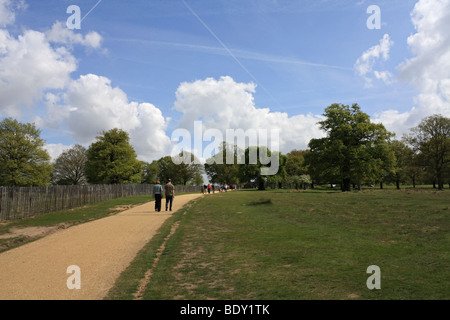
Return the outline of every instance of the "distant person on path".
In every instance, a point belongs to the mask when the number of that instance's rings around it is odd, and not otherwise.
[[[170,204],[170,211],[172,211],[172,205],[175,194],[174,187],[172,183],[171,184],[171,179],[169,179],[167,184],[166,184],[164,188],[166,200],[166,211],[167,211],[169,207],[169,202]]]
[[[161,210],[161,201],[163,193],[163,188],[159,180],[158,180],[154,186],[153,190],[153,194],[155,201],[155,211],[160,212]]]
[[[210,194],[211,190],[211,186],[209,183],[207,187],[208,191],[208,194]]]

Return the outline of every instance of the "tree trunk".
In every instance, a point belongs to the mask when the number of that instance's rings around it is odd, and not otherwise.
[[[441,176],[441,174],[438,174],[437,179],[438,186],[438,190],[443,190],[444,186],[444,182]]]
[[[380,181],[380,189],[383,189],[383,183],[384,182]]]
[[[258,190],[265,190],[265,183],[264,179],[260,178],[258,178]]]
[[[398,179],[397,178],[396,183],[397,190],[400,190],[400,180]]]
[[[346,178],[344,179],[343,180],[342,186],[341,188],[342,192],[347,192],[351,191],[351,183],[350,178]]]

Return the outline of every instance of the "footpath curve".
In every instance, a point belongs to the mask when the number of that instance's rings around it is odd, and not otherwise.
[[[164,222],[172,213],[181,208],[190,201],[203,195],[201,194],[176,195],[173,204],[173,212],[168,211],[154,212],[154,201],[129,209],[118,214],[58,231],[38,240],[0,254],[0,300],[99,300],[104,298],[120,274],[130,263],[135,257],[141,248],[150,240]],[[67,280],[75,274],[67,273],[69,266],[79,266],[81,289],[68,289]],[[165,200],[161,203],[164,211]]]

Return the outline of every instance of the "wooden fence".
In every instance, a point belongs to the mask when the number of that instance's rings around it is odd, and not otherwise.
[[[28,187],[0,187],[0,221],[26,218],[60,210],[69,209],[108,200],[124,197],[143,195],[152,195],[153,189],[153,185],[145,184],[134,185],[130,184],[120,184],[116,185],[91,185],[69,186]],[[186,192],[200,192],[200,187],[192,186],[183,186],[175,185],[175,193]]]

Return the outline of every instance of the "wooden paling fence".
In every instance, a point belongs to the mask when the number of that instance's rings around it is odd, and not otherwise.
[[[68,186],[28,187],[0,187],[0,221],[26,218],[44,214],[60,210],[69,209],[113,199],[124,197],[143,195],[147,195],[151,196],[153,191],[153,185],[145,184],[120,184],[116,185],[90,185]],[[182,186],[176,185],[175,188],[176,193],[185,192],[200,192],[200,187],[194,186]]]

